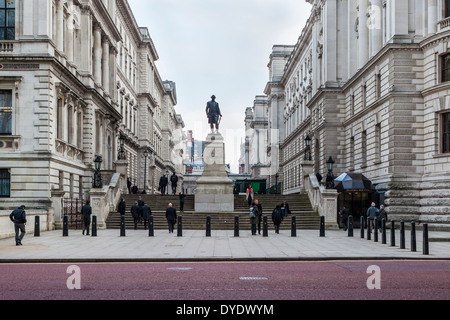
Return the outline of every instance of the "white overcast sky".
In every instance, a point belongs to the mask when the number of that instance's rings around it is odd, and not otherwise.
[[[311,5],[304,0],[128,0],[139,26],[148,28],[160,58],[156,64],[162,79],[174,81],[176,85],[178,104],[175,111],[181,114],[186,125],[185,130],[193,130],[195,139],[204,141],[209,131],[205,112],[206,104],[214,93],[217,97],[223,116],[220,130],[226,141],[226,162],[231,164],[232,171],[237,172],[240,153],[240,144],[244,137],[244,125],[245,109],[252,106],[256,95],[261,95],[269,79],[268,64],[273,45],[278,44],[295,45],[311,12]]]

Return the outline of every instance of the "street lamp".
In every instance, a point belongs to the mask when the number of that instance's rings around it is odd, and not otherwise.
[[[275,186],[275,194],[278,194],[278,183],[279,173],[277,172],[275,176],[276,183]]]
[[[312,161],[311,151],[310,147],[311,145],[311,139],[308,134],[305,139],[305,146],[306,144],[304,160],[311,161]]]
[[[328,171],[331,172],[333,171],[333,166],[335,163],[335,162],[331,156],[330,156],[329,160],[327,162]]]
[[[167,196],[169,193],[168,186],[169,172],[170,174],[169,170],[166,170],[167,186],[166,184]]]
[[[101,174],[100,169],[101,169],[102,157],[99,155],[98,154],[96,158],[94,161],[94,166],[95,170],[94,175],[93,188],[101,188],[103,187]]]
[[[334,179],[333,170],[333,166],[335,163],[335,162],[331,156],[330,157],[327,162],[328,172],[326,180],[326,188],[329,189],[333,189],[334,187]]]
[[[126,157],[124,147],[125,141],[125,137],[122,132],[121,134],[120,132],[119,141],[119,145],[118,160],[126,160]]]
[[[145,150],[143,154],[144,156],[144,188],[144,192],[146,192],[146,175],[147,163],[147,159],[148,155],[149,155],[147,150]]]

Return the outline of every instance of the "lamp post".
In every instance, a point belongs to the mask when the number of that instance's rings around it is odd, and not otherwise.
[[[102,179],[100,169],[101,169],[102,157],[99,155],[98,154],[96,158],[94,161],[94,166],[95,170],[94,175],[93,188],[101,188],[103,187],[102,183]]]
[[[333,170],[333,166],[335,163],[335,162],[331,156],[330,157],[327,162],[328,172],[326,181],[327,189],[333,189],[334,187],[334,179]]]
[[[335,163],[335,162],[331,156],[330,157],[327,162],[328,170],[330,172],[334,171],[333,170],[333,167]]]
[[[169,170],[166,170],[166,177],[168,182],[169,176],[169,172],[170,174]],[[168,188],[169,190],[168,183],[167,181],[167,186],[166,187],[167,193],[166,193],[168,196],[169,192]]]
[[[146,174],[147,164],[147,159],[148,155],[149,155],[147,150],[145,150],[143,154],[144,156],[144,188],[144,192],[146,192],[146,176],[147,172]]]
[[[275,186],[275,194],[278,194],[278,183],[279,173],[277,172],[275,176],[276,183]]]
[[[120,132],[119,141],[119,145],[118,160],[126,160],[126,157],[124,147],[125,141],[125,137],[122,132],[121,134]]]
[[[310,147],[311,145],[311,139],[308,134],[305,139],[305,146],[306,144],[304,160],[311,161],[312,161],[311,151]]]

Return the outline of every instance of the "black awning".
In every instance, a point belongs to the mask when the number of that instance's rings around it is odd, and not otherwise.
[[[334,180],[334,184],[337,191],[342,193],[349,192],[372,192],[372,182],[368,179],[361,173],[344,173]]]

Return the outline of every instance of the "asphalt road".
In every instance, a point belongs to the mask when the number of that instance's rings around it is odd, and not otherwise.
[[[331,261],[327,262],[244,262],[212,263],[107,263],[71,265],[67,264],[0,264],[0,300],[136,300],[219,301],[223,300],[243,302],[247,301],[302,300],[448,300],[450,296],[450,261]],[[189,312],[189,309],[177,311]]]

